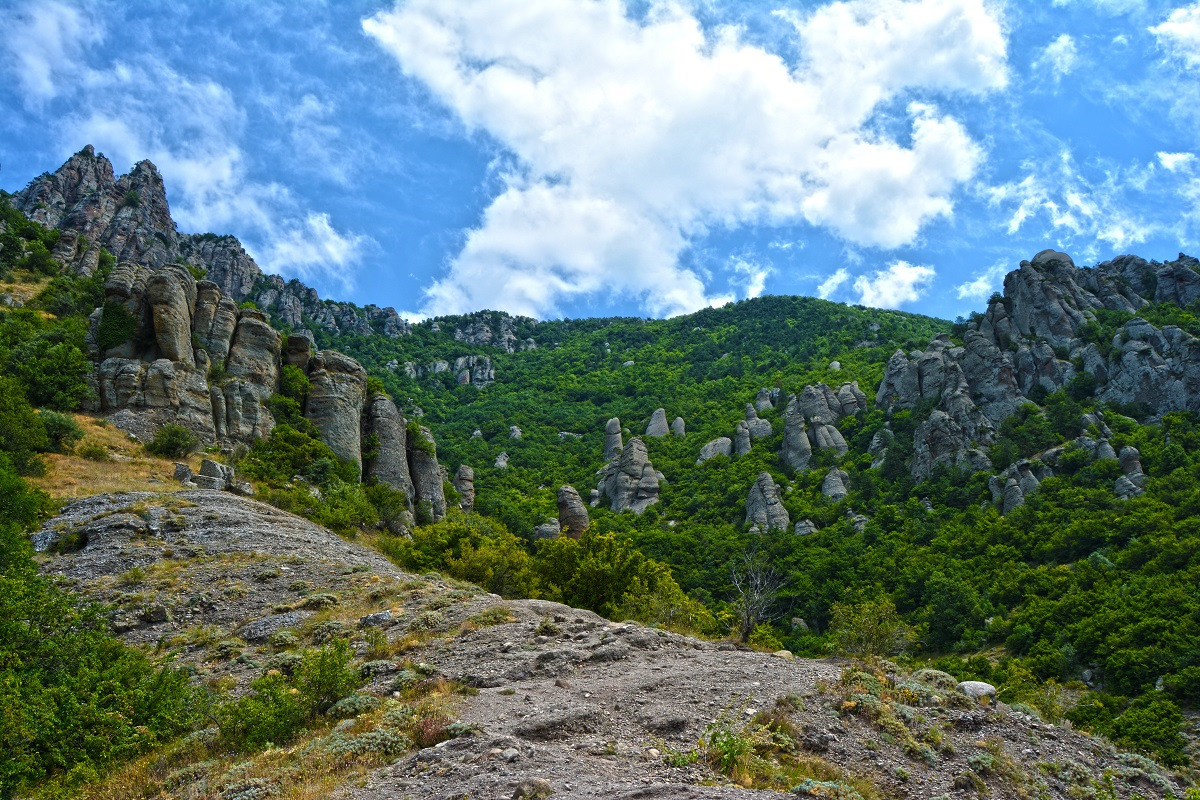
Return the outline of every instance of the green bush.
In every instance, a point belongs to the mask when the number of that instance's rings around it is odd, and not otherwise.
[[[149,452],[162,457],[173,458],[178,458],[194,451],[199,444],[199,438],[189,430],[181,425],[173,423],[168,423],[160,428],[146,447]]]
[[[47,410],[38,411],[38,417],[42,423],[49,441],[49,448],[52,452],[63,453],[70,451],[84,436],[84,431],[74,419],[67,415]]]
[[[123,304],[113,301],[104,305],[97,331],[97,346],[102,353],[124,344],[132,339],[137,327],[137,319]]]
[[[42,419],[38,416],[26,398],[23,385],[14,378],[0,376],[0,452],[7,453],[13,466],[19,474],[36,474],[43,468],[36,454],[45,451],[51,446]]]
[[[311,382],[307,375],[299,368],[286,363],[280,370],[280,385],[279,394],[295,402],[301,408],[311,387]]]

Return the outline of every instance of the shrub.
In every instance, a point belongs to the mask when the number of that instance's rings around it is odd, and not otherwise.
[[[76,447],[75,454],[80,457],[89,460],[99,462],[107,462],[113,459],[107,448],[95,441],[85,441]]]
[[[310,710],[314,713],[324,713],[358,686],[360,681],[358,672],[349,667],[351,653],[348,643],[343,639],[336,639],[326,646],[306,652],[300,665],[296,671],[296,683]]]
[[[289,364],[282,366],[280,373],[280,385],[279,394],[294,401],[298,404],[303,404],[311,387],[311,383],[307,375],[297,367]]]
[[[48,437],[50,450],[57,453],[65,453],[84,437],[84,431],[72,417],[52,411],[43,410],[38,412],[38,416],[42,423]]]
[[[121,304],[117,302],[109,302],[104,305],[97,331],[96,339],[98,348],[103,352],[121,345],[132,339],[136,330],[137,324],[137,318]]]
[[[220,707],[216,713],[222,739],[229,745],[242,750],[258,749],[269,743],[284,744],[297,735],[309,718],[309,710],[304,699],[282,672],[272,671],[251,683],[252,694]]]
[[[176,458],[181,457],[195,450],[199,443],[198,437],[189,430],[181,425],[173,423],[168,423],[160,428],[146,447],[149,452],[156,455],[169,458]]]
[[[840,654],[858,657],[897,655],[904,652],[915,642],[915,634],[912,628],[905,623],[890,600],[882,599],[851,605],[839,603],[833,606],[830,627],[834,649]]]

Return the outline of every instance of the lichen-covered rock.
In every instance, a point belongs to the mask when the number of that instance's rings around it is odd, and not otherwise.
[[[575,488],[569,485],[563,485],[557,494],[558,521],[562,532],[572,538],[578,539],[590,524],[590,517],[581,497]]]
[[[763,533],[770,530],[787,530],[790,526],[789,514],[780,499],[779,490],[770,474],[762,471],[758,476],[749,491],[746,503],[746,525]]]
[[[698,458],[696,464],[699,465],[708,460],[717,456],[724,456],[729,457],[732,452],[733,441],[727,437],[720,437],[707,443],[702,447]]]
[[[362,461],[360,420],[366,398],[367,375],[365,369],[354,359],[334,351],[321,351],[313,359],[309,377],[311,385],[305,408],[305,416],[317,427],[322,439],[339,458],[353,463],[361,470]],[[236,337],[233,353],[239,350]],[[444,515],[444,497],[441,510]],[[239,323],[239,334],[243,327]]]
[[[664,408],[657,408],[652,414],[646,429],[646,436],[650,437],[659,438],[667,436],[670,433],[665,410]]]

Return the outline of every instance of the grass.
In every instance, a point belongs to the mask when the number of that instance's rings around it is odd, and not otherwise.
[[[66,500],[98,494],[140,491],[173,492],[183,489],[173,478],[175,459],[160,458],[146,453],[142,445],[129,439],[127,434],[114,426],[104,424],[101,417],[74,413],[75,420],[85,431],[85,438],[75,454],[45,454],[47,469],[45,476],[26,479],[55,499]],[[191,454],[184,460],[198,473],[203,454]],[[109,460],[99,461],[94,455],[99,447],[108,452]],[[86,458],[82,452],[93,456]]]
[[[11,275],[12,280],[0,281],[0,294],[9,293],[18,303],[26,304],[44,290],[52,280],[50,277],[40,275],[23,270],[15,270]]]

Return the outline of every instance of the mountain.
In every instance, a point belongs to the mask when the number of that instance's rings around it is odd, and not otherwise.
[[[1200,655],[1200,385],[1200,262],[1183,255],[1165,265],[1128,255],[1088,268],[1051,249],[1020,263],[984,311],[954,322],[805,298],[763,297],[666,320],[627,318],[540,321],[489,311],[406,324],[391,310],[327,301],[297,282],[263,275],[235,238],[177,233],[159,174],[148,161],[121,177],[89,147],[0,203],[0,476],[13,499],[0,517],[6,563],[15,564],[8,617],[30,613],[26,597],[60,597],[36,572],[69,576],[72,590],[115,607],[87,618],[84,648],[131,672],[123,693],[95,694],[89,658],[66,671],[40,635],[9,635],[28,681],[13,701],[19,774],[0,787],[114,787],[61,766],[155,768],[154,792],[194,783],[222,796],[270,796],[318,762],[343,779],[352,762],[376,767],[416,748],[392,773],[376,772],[361,796],[405,796],[422,774],[448,796],[548,774],[556,791],[588,774],[593,794],[636,791],[621,774],[663,784],[662,796],[728,796],[696,785],[714,779],[817,796],[868,797],[996,789],[1016,795],[1175,793],[1194,776]],[[97,720],[120,708],[149,709],[142,681],[160,681],[164,714],[113,723],[113,749],[49,758],[34,735],[63,697],[83,697]],[[423,750],[425,717],[450,714],[483,738]],[[185,671],[137,659],[150,641],[173,652]],[[1076,725],[1177,771],[1066,729]],[[307,742],[278,764],[268,742]],[[42,521],[36,563],[20,534]],[[832,651],[864,662],[812,662]],[[134,650],[104,644],[107,626]],[[746,704],[749,723],[719,711]],[[519,691],[534,708],[506,706]],[[601,617],[653,624],[612,626]]]

